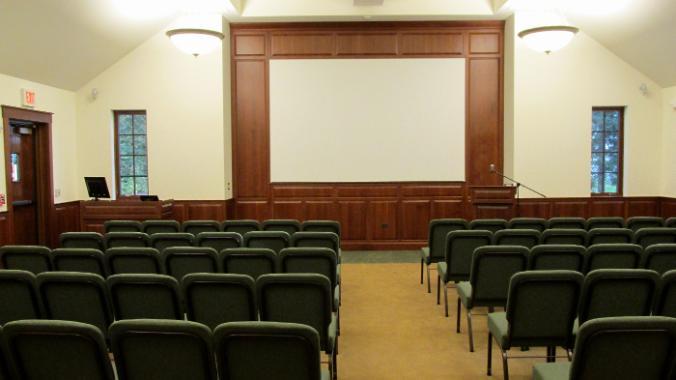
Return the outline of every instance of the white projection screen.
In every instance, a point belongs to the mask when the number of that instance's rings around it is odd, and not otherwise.
[[[413,181],[465,181],[465,59],[417,59],[299,59],[270,61],[270,153],[272,182],[380,182]]]

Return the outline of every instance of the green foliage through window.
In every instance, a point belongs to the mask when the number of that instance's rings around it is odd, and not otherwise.
[[[623,108],[594,108],[592,115],[592,131],[591,188],[591,194],[620,195],[622,191],[622,160]]]
[[[116,154],[117,158],[118,191],[119,196],[146,195],[149,193],[148,184],[147,141],[147,133],[146,116],[145,111],[115,111],[115,122],[117,145]]]

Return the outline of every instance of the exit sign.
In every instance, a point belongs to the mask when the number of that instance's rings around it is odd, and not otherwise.
[[[34,107],[35,105],[36,94],[34,90],[26,89],[22,89],[22,106],[27,107]]]

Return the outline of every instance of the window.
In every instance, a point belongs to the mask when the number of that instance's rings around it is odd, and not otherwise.
[[[118,197],[141,195],[148,195],[147,137],[146,118],[146,111],[114,111],[115,129],[116,182],[117,193]]]
[[[592,195],[622,195],[623,165],[623,130],[624,108],[620,107],[594,107],[592,118],[592,152],[591,175],[591,191]]]

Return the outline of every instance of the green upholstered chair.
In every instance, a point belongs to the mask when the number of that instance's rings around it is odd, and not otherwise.
[[[293,323],[267,322],[233,322],[219,325],[214,332],[214,342],[220,380],[255,380],[264,379],[287,380],[329,380],[329,371],[322,370],[320,360],[320,340],[318,332],[310,326]]]
[[[575,245],[563,245],[551,244],[549,245],[539,245],[532,248],[530,252],[529,265],[529,270],[567,270],[584,273],[586,266],[585,258],[586,250],[585,246]]]
[[[676,228],[663,228],[658,227],[654,228],[642,228],[638,230],[634,234],[634,242],[639,245],[646,248],[654,244],[668,243],[666,244],[676,243]]]
[[[179,281],[187,274],[194,273],[216,273],[221,272],[219,262],[218,253],[215,249],[207,247],[171,247],[165,249],[161,254],[165,271],[169,275],[175,278]]]
[[[329,220],[305,220],[301,225],[301,231],[308,232],[332,232],[336,234],[340,237],[341,235],[341,227],[339,221]]]
[[[541,244],[568,244],[586,246],[587,244],[587,231],[583,229],[570,229],[557,228],[553,229],[546,229],[541,235]]]
[[[644,252],[642,266],[643,268],[653,270],[657,272],[661,275],[668,271],[676,269],[676,244],[657,244],[647,247]]]
[[[572,349],[574,342],[572,331],[577,312],[578,303],[584,277],[581,273],[574,271],[543,271],[518,272],[511,278],[506,311],[489,313],[488,318],[487,374],[491,376],[492,346],[493,337],[501,352],[504,378],[509,379],[508,361],[510,347],[548,347],[547,361],[555,361],[556,347],[562,347],[566,350]]]
[[[676,270],[671,270],[664,273],[661,278],[658,294],[654,308],[653,315],[667,316],[668,317],[676,318]]]
[[[491,312],[494,307],[506,307],[510,279],[513,275],[527,269],[529,252],[527,248],[519,246],[484,246],[476,249],[473,254],[471,271],[469,281],[461,282],[457,284],[458,300],[458,310],[456,322],[456,328],[459,332],[460,318],[460,303],[466,308],[470,352],[474,351],[472,324],[472,310],[477,306],[487,306]]]
[[[114,375],[108,355],[104,337],[100,330],[94,326],[78,322],[49,320],[25,320],[10,322],[3,326],[3,341],[15,379],[35,379],[68,380],[80,379],[95,380],[115,380]]]
[[[338,281],[337,269],[338,267],[336,254],[332,249],[321,247],[311,248],[313,247],[292,247],[283,249],[279,255],[279,271],[282,273],[314,273],[323,275],[330,279],[334,292],[334,304],[333,302],[334,311],[338,312],[338,307],[340,303],[340,291]]]
[[[469,227],[467,221],[463,219],[450,218],[444,219],[434,219],[429,222],[428,242],[428,246],[421,248],[420,283],[423,284],[423,267],[426,267],[427,279],[427,292],[431,294],[430,264],[439,263],[445,259],[446,241],[446,236],[451,232],[459,230],[465,230]]]
[[[186,305],[186,313],[189,320],[201,323],[212,329],[223,323],[237,321],[254,321],[258,319],[257,305],[255,298],[255,280],[247,275],[235,274],[193,273],[185,276],[181,282],[181,289]]]
[[[289,247],[290,239],[290,234],[283,231],[253,231],[245,234],[243,241],[243,247],[252,248],[268,248],[278,253],[284,248]]]
[[[182,223],[181,228],[182,232],[189,233],[196,236],[200,233],[205,232],[221,232],[221,224],[214,220],[192,220],[190,221],[186,221]]]
[[[242,274],[249,275],[256,280],[260,275],[278,272],[278,259],[277,255],[273,250],[266,248],[232,248],[224,250],[219,253],[219,259],[225,273]]]
[[[50,248],[42,246],[29,246],[7,245],[0,248],[0,264],[4,269],[25,270],[37,274],[43,272],[52,270],[52,257]]]
[[[664,222],[663,218],[659,217],[649,216],[636,216],[634,217],[627,218],[626,223],[626,227],[634,231],[635,232],[643,228],[658,228],[664,226]]]
[[[548,363],[536,364],[533,369],[533,380],[603,379],[624,380],[656,380],[673,379],[673,359],[676,354],[676,319],[661,317],[616,317],[596,319],[581,325],[575,347],[572,363]]]
[[[468,229],[473,230],[486,230],[490,231],[494,233],[500,230],[508,228],[507,227],[508,222],[504,219],[475,219],[470,221],[468,225]]]
[[[287,322],[304,324],[313,328],[319,333],[320,341],[320,347],[330,358],[330,366],[333,378],[337,377],[337,356],[338,344],[336,316],[333,312],[333,293],[330,280],[325,276],[317,274],[267,274],[259,277],[256,283],[260,317],[261,321]]]
[[[587,248],[587,262],[586,273],[598,269],[632,269],[640,267],[642,260],[643,250],[640,246],[633,244],[597,244]]]
[[[5,355],[4,353],[0,355],[0,380],[4,380],[11,379],[8,364],[6,354]],[[2,329],[0,326],[0,345],[4,341],[3,336]]]
[[[242,241],[242,237],[240,234],[233,232],[204,232],[197,234],[194,242],[195,246],[204,247],[209,247],[214,249],[218,252],[228,248],[236,248],[241,247]]]
[[[52,251],[53,269],[57,271],[83,272],[97,274],[105,278],[108,273],[103,252],[98,249],[78,248],[59,248]]]
[[[597,244],[618,243],[633,243],[634,234],[632,230],[625,228],[595,228],[588,231],[588,242],[587,242],[589,246]]]
[[[193,246],[194,240],[194,235],[187,233],[162,233],[158,232],[150,236],[150,246],[157,249],[161,252],[165,249],[171,247],[184,247]]]
[[[297,232],[301,231],[301,224],[298,220],[292,219],[269,219],[262,222],[261,227],[261,231],[280,231],[288,233],[290,236]]]
[[[156,248],[142,247],[135,248],[129,247],[127,248],[109,248],[104,255],[109,274],[129,274],[133,273],[140,274],[161,274],[165,272],[162,264],[160,252]]]
[[[176,233],[180,232],[181,228],[180,223],[175,220],[147,220],[142,223],[142,232],[152,236],[153,234],[160,233]]]
[[[670,228],[676,228],[676,217],[671,217],[667,219],[666,218],[664,225],[665,227]]]
[[[484,246],[491,245],[493,237],[491,232],[487,230],[457,230],[447,234],[444,251],[445,253],[444,260],[437,263],[437,304],[440,304],[440,287],[443,282],[444,294],[444,298],[445,316],[448,316],[448,284],[451,282],[467,281],[470,277],[471,268],[473,253],[476,248]]]
[[[37,275],[37,285],[44,307],[46,319],[64,320],[85,323],[95,326],[100,329],[103,335],[107,336],[108,328],[113,320],[113,316],[109,300],[105,279],[97,274],[69,272],[50,272]]]
[[[587,222],[584,218],[578,217],[553,217],[547,220],[547,229],[587,229]]]
[[[28,271],[20,270],[0,270],[0,325],[16,320],[33,319],[40,319],[43,315],[41,304],[36,285],[36,278],[34,274]]]
[[[60,248],[85,248],[102,250],[105,249],[103,235],[96,232],[64,232],[59,235]]]
[[[591,217],[587,219],[586,225],[586,229],[589,230],[601,228],[625,228],[625,223],[624,218],[620,217]]]
[[[155,274],[119,274],[108,277],[107,283],[116,320],[127,319],[184,319],[179,290],[178,282],[171,276]]]
[[[324,247],[333,250],[336,254],[337,259],[339,264],[341,260],[340,236],[331,232],[312,232],[300,231],[302,232],[297,232],[291,235],[289,246],[292,247]]]
[[[517,217],[509,220],[507,228],[512,229],[527,229],[536,230],[540,232],[544,231],[546,228],[546,220],[543,218],[518,217]]]
[[[143,228],[141,222],[133,220],[112,220],[104,222],[104,229],[105,233],[116,232],[142,232]]]
[[[130,247],[150,247],[150,239],[147,233],[139,232],[109,232],[104,237],[105,245],[107,248]]]
[[[190,379],[195,380],[217,380],[212,341],[211,331],[205,326],[196,322],[144,319],[130,320],[118,321],[112,324],[110,329],[111,345],[119,380],[145,379],[150,380]]]
[[[532,229],[506,229],[495,232],[493,239],[493,245],[516,245],[531,248],[539,244],[540,238],[540,232]]]
[[[245,233],[253,231],[260,231],[260,224],[257,220],[243,219],[241,220],[227,220],[223,222],[221,227],[222,231],[227,232],[234,232],[244,236]]]

